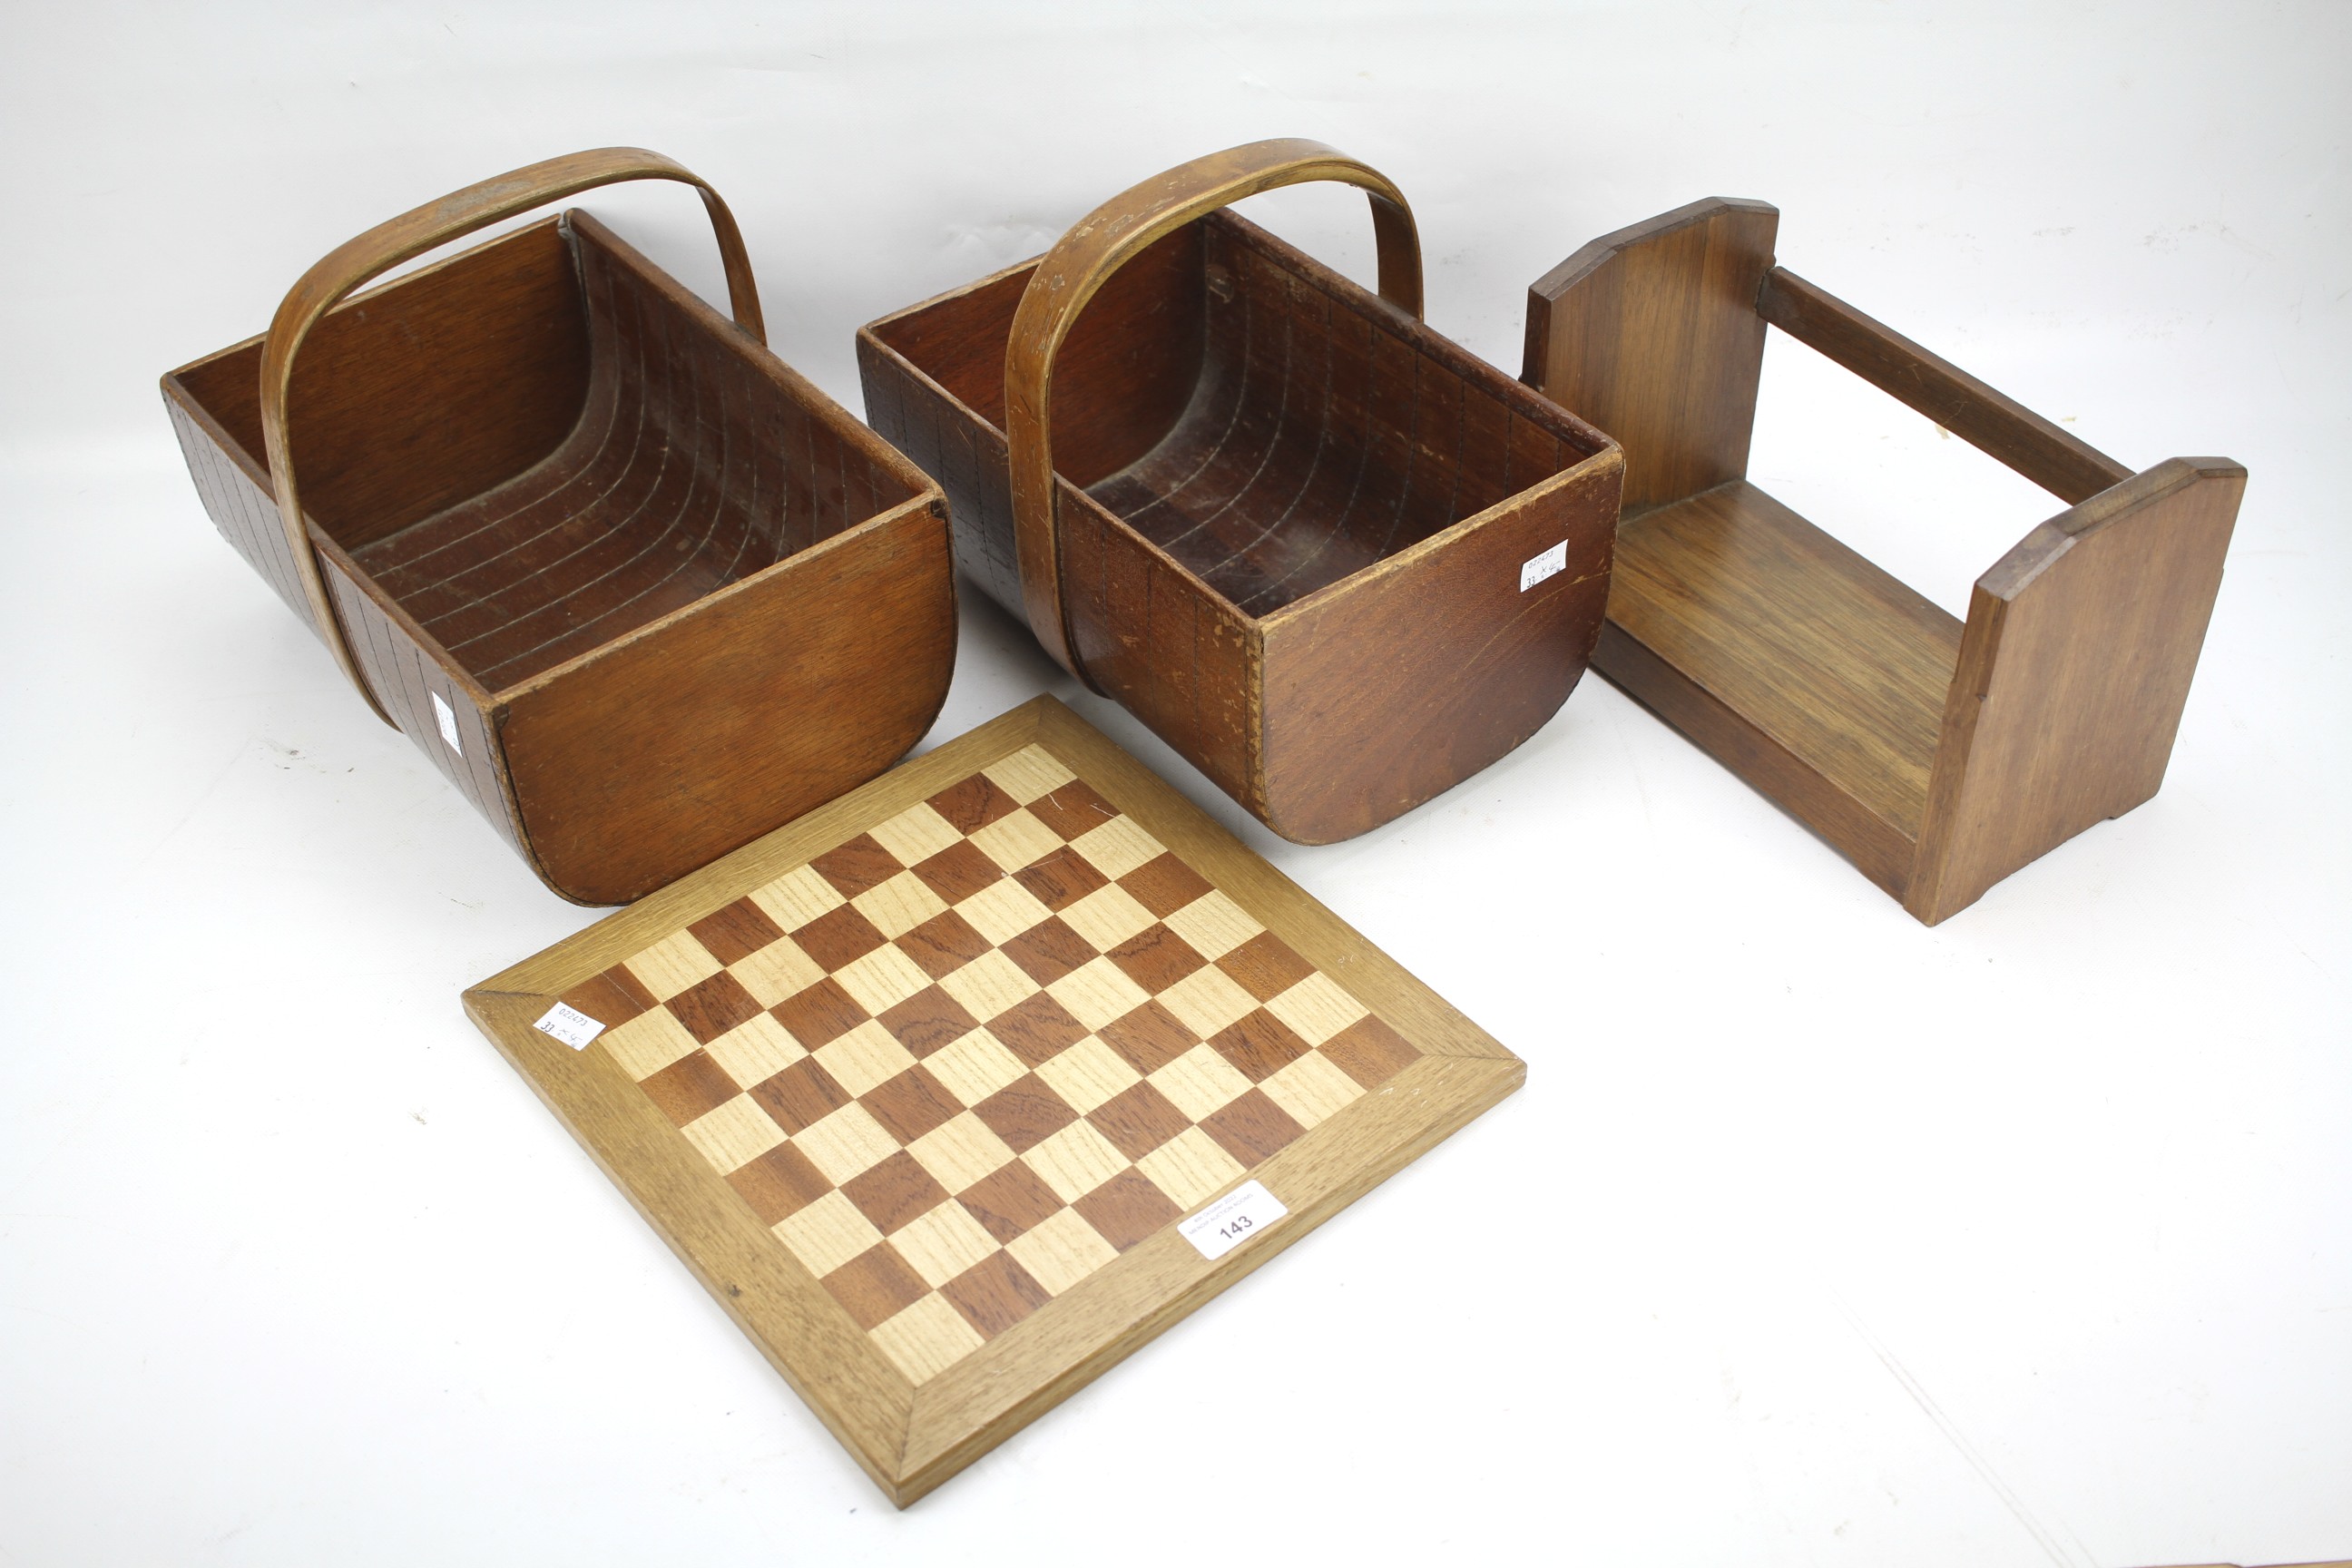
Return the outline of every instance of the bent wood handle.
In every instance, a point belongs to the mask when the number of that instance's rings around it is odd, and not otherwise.
[[[260,372],[260,410],[265,452],[282,526],[315,623],[341,668],[385,723],[395,722],[362,675],[324,584],[322,572],[304,523],[288,433],[288,401],[296,354],[317,322],[347,295],[394,266],[503,219],[593,187],[643,179],[669,179],[691,185],[700,194],[718,239],[736,325],[757,342],[766,343],[755,284],[739,229],[724,202],[709,185],[678,163],[656,153],[635,148],[604,148],[546,160],[470,186],[379,225],[339,247],[310,268],[283,299],[265,338]]]
[[[1085,680],[1073,649],[1061,588],[1059,534],[1050,432],[1051,374],[1056,352],[1089,300],[1127,261],[1177,228],[1254,194],[1300,183],[1331,181],[1358,186],[1368,194],[1374,224],[1381,299],[1418,319],[1422,312],[1422,264],[1416,227],[1406,199],[1383,174],[1325,144],[1302,139],[1277,139],[1245,144],[1194,160],[1132,187],[1099,206],[1068,230],[1037,266],[1017,308],[1005,360],[1006,427],[1015,543],[1026,616],[1040,643],[1057,663]]]

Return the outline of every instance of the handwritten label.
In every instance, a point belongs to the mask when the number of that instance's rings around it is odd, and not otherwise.
[[[1523,563],[1519,577],[1519,588],[1522,593],[1564,571],[1566,563],[1566,540]]]
[[[534,1027],[576,1050],[583,1049],[606,1027],[602,1022],[559,1001],[534,1024]]]
[[[463,755],[454,712],[451,707],[437,692],[430,693],[440,735],[454,752]]]
[[[1213,1261],[1289,1213],[1286,1206],[1254,1178],[1178,1225],[1179,1230],[1205,1258]]]

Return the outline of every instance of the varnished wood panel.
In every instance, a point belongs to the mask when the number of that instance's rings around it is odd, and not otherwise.
[[[1626,453],[1623,506],[1631,512],[1674,501],[1746,475],[1766,329],[1756,310],[1757,292],[1771,263],[1779,212],[1762,202],[1711,197],[1593,240],[1534,285],[1528,297],[1524,379],[1619,439]]]
[[[1041,699],[842,798],[466,994],[467,1010],[894,1501],[912,1502],[1517,1087],[1517,1059],[1060,705]],[[1244,1179],[1260,1181],[1290,1213],[1212,1263],[1174,1226]],[[559,997],[605,1027],[578,1053],[531,1026]]]
[[[2160,787],[2217,592],[2246,471],[2225,458],[2175,458],[2109,489],[2037,529],[1975,584],[1965,645],[1944,721],[1928,824],[1906,907],[1931,923],[1971,903],[1996,881],[2099,821],[2133,809]]]

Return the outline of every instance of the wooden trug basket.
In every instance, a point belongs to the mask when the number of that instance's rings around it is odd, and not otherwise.
[[[2070,837],[2149,799],[2160,786],[2213,604],[2246,473],[2225,458],[2176,458],[2137,473],[1774,263],[1778,210],[1759,201],[1705,199],[1591,242],[1530,289],[1524,380],[1611,430],[1625,446],[1624,516],[1597,668],[1821,835],[1922,921],[1936,924]],[[1965,625],[1745,481],[1766,325],[1777,326],[2069,502],[1977,580]]]
[[[1378,173],[1317,142],[1276,140],[1200,158],[1122,194],[1072,227],[1049,254],[868,325],[857,343],[869,420],[948,489],[961,568],[1026,623],[1056,661],[1122,704],[1274,831],[1298,842],[1326,843],[1366,832],[1464,780],[1522,743],[1557,710],[1583,671],[1603,616],[1622,462],[1612,440],[1422,325],[1419,241],[1404,198]],[[1379,243],[1379,298],[1221,208],[1250,194],[1312,179],[1349,183],[1369,193]]]
[[[956,622],[944,498],[920,471],[767,351],[751,272],[731,215],[710,187],[666,157],[610,148],[548,161],[477,185],[381,225],[328,255],[289,293],[267,334],[171,372],[162,388],[202,500],[225,537],[319,635],[376,712],[408,734],[557,893],[583,903],[621,903],[672,880],[887,769],[932,722],[951,676]],[[699,190],[719,240],[731,296],[731,324],[585,214],[572,211],[502,236],[361,295],[345,297],[383,271],[469,232],[593,186],[644,178],[677,179]]]

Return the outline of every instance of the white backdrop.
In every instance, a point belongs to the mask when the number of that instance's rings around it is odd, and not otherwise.
[[[2352,426],[2352,11],[2344,6],[1090,5],[12,5],[0,58],[9,242],[0,258],[7,1021],[0,1050],[0,1563],[1613,1561],[1668,1563],[2258,1563],[2352,1553],[2352,1078],[2346,1018],[2347,510],[2335,471]],[[1116,189],[1202,151],[1277,133],[1322,137],[1384,168],[1415,202],[1430,258],[1432,324],[1516,372],[1526,285],[1588,237],[1710,193],[1778,203],[1783,261],[2130,463],[2222,453],[2252,472],[2227,577],[2165,791],[1926,930],[1818,841],[1596,678],[1521,752],[1385,830],[1320,850],[1275,842],[1120,711],[1080,698],[1005,618],[968,600],[958,679],[932,744],[1042,689],[1060,693],[1529,1060],[1527,1090],[908,1513],[895,1514],[457,1011],[458,990],[593,920],[546,893],[407,743],[382,727],[205,521],[155,399],[158,373],[256,331],[308,262],[383,216],[524,161],[612,142],[664,149],[717,183],[743,221],[779,351],[856,410],[856,325],[1026,255]],[[2056,503],[1795,345],[1772,345],[1754,477],[1945,605]],[[699,209],[683,192],[640,187],[585,203],[709,296],[719,288]],[[1304,190],[1249,210],[1360,278],[1370,259],[1360,198]]]

